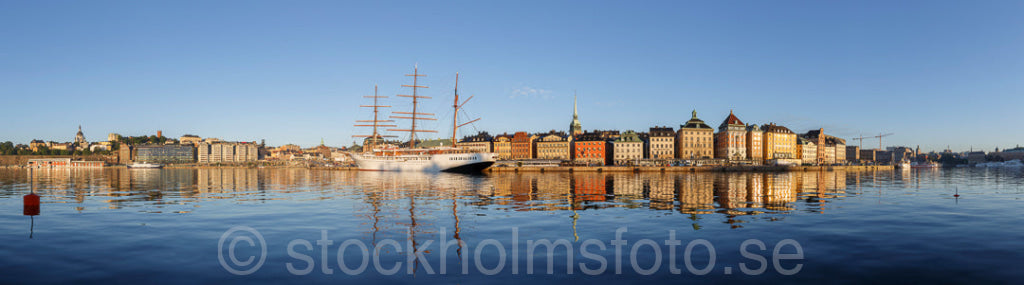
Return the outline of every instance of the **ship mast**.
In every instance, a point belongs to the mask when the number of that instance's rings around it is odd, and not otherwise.
[[[481,120],[478,118],[462,124],[458,124],[458,113],[462,106],[471,99],[474,97],[472,95],[460,104],[459,102],[458,87],[458,81],[459,73],[456,73],[456,77],[454,93],[454,101],[453,106],[454,110],[453,115],[453,126],[451,142],[453,147],[457,146],[457,132],[458,128],[466,125]]]
[[[371,124],[359,124],[353,125],[359,127],[372,127],[372,135],[353,135],[353,137],[365,137],[370,138],[370,143],[368,148],[365,144],[362,151],[366,152],[368,150],[372,151],[378,140],[380,140],[384,137],[397,137],[390,135],[386,136],[378,134],[378,127],[395,127],[398,125],[383,125],[378,123],[384,123],[395,122],[392,120],[379,120],[379,108],[387,108],[392,107],[387,105],[379,105],[378,100],[380,98],[387,98],[387,96],[378,96],[377,91],[377,87],[375,84],[375,92],[373,96],[362,96],[365,98],[373,98],[373,105],[362,105],[359,107],[364,107],[373,108],[374,117],[373,120],[358,120],[355,122],[366,123],[373,123]]]
[[[399,94],[398,97],[405,97],[413,99],[413,105],[412,112],[392,112],[396,114],[405,114],[411,116],[390,116],[390,118],[401,119],[411,119],[411,125],[410,129],[390,129],[387,131],[393,131],[410,132],[410,148],[416,148],[416,132],[430,132],[435,133],[438,131],[432,130],[416,130],[416,120],[437,120],[436,118],[424,117],[425,116],[433,116],[433,113],[421,113],[417,112],[418,102],[418,98],[431,99],[431,97],[417,95],[418,88],[429,88],[426,86],[418,86],[418,77],[427,75],[418,74],[418,66],[414,68],[414,74],[407,74],[405,75],[413,77],[413,85],[400,85],[403,87],[408,87],[412,88],[412,95],[407,95]]]

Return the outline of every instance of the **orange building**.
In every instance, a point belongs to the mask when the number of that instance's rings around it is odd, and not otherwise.
[[[516,132],[513,136],[511,143],[511,159],[529,159],[533,158],[533,142],[536,137],[525,132]]]
[[[604,165],[606,161],[606,142],[600,133],[585,133],[576,137],[572,144],[573,146],[573,162],[591,165]]]

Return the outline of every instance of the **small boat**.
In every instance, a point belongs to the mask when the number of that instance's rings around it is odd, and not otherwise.
[[[911,164],[909,161],[905,160],[902,161],[894,165],[897,168],[906,170],[911,169]]]
[[[158,169],[163,167],[163,165],[154,163],[134,163],[127,165],[128,168],[147,169]]]
[[[940,168],[942,165],[936,162],[928,162],[916,163],[916,162],[911,165],[911,168]]]

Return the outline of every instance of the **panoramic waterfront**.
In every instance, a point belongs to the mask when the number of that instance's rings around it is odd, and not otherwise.
[[[659,281],[709,283],[725,280],[764,283],[794,281],[857,282],[905,280],[941,283],[1007,282],[1024,276],[1017,266],[1024,256],[1024,228],[1017,213],[1024,200],[1024,173],[1019,168],[747,173],[495,173],[483,176],[247,168],[135,170],[102,167],[98,169],[0,169],[0,256],[2,283],[133,282],[156,283],[248,283],[252,281],[292,283],[352,281],[386,283],[436,282],[457,283],[594,283]],[[41,210],[38,216],[23,216],[22,197],[32,192],[41,196]],[[546,240],[553,242],[551,270],[545,245],[530,253],[528,244]],[[626,241],[617,257],[617,240]],[[365,259],[361,247],[370,253]]]

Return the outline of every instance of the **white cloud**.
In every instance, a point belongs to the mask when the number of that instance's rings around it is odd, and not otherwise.
[[[547,99],[551,97],[552,90],[533,88],[527,86],[523,86],[512,90],[510,98],[527,97],[539,97],[543,99]]]

